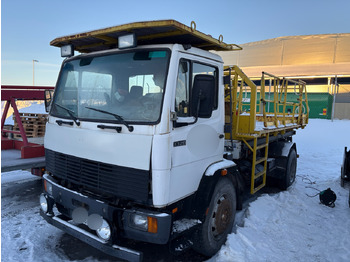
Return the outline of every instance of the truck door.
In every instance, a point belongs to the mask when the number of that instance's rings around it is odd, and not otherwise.
[[[209,165],[222,159],[224,144],[224,139],[222,139],[224,118],[219,105],[219,70],[217,66],[210,65],[203,62],[186,59],[181,59],[179,62],[177,80],[175,94],[174,109],[178,118],[173,125],[173,129],[171,133],[172,148],[171,158],[172,156],[172,165],[170,183],[170,201],[174,201],[178,199],[191,194],[197,190],[200,181],[206,169]],[[214,97],[205,98],[214,100],[211,116],[206,118],[199,117],[196,122],[195,116],[195,109],[191,108],[191,103],[194,98],[192,92],[195,76],[199,74],[213,76],[215,80],[214,93]]]

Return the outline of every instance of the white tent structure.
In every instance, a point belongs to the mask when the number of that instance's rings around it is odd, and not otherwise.
[[[216,52],[223,57],[225,65],[238,65],[250,78],[261,77],[261,72],[264,71],[279,76],[294,78],[301,78],[308,83],[313,83],[308,86],[308,93],[328,93],[335,96],[335,101],[333,113],[335,118],[350,119],[350,33],[345,33],[341,34],[325,34],[317,35],[289,36],[242,44],[243,50],[232,52],[233,51]],[[336,87],[336,82],[340,87]]]
[[[247,75],[251,77],[256,77],[261,75],[261,70],[269,72],[273,74],[284,76],[314,76],[337,75],[350,75],[350,33],[344,34],[331,34],[281,37],[272,39],[249,43],[241,45],[244,50],[233,52],[218,52],[223,58],[226,65],[237,65],[243,68]]]

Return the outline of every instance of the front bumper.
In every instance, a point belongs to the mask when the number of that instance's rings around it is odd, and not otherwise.
[[[47,222],[56,227],[78,239],[96,248],[109,255],[129,261],[143,261],[143,253],[123,247],[116,245],[109,245],[107,241],[104,241],[87,231],[84,230],[79,227],[74,225],[63,219],[58,216],[50,215],[40,210],[41,215]]]
[[[47,222],[71,235],[96,248],[112,256],[130,261],[142,261],[142,252],[135,251],[124,247],[118,246],[123,239],[131,239],[139,241],[144,241],[149,243],[164,244],[168,242],[172,223],[172,215],[143,209],[137,209],[133,208],[129,209],[116,207],[109,204],[68,189],[60,185],[51,176],[44,175],[44,180],[50,184],[50,192],[43,190],[48,203],[48,212],[46,213],[41,210],[41,214]],[[87,229],[86,231],[71,220],[73,210],[78,207],[83,207],[88,211],[89,215],[94,214],[98,214],[111,224],[112,236],[109,241],[105,241]],[[132,214],[143,214],[157,219],[158,223],[158,231],[155,233],[145,232],[134,228],[130,223]],[[56,203],[60,205],[61,209],[58,213],[54,207]]]

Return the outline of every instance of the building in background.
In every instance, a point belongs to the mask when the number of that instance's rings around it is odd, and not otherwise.
[[[217,52],[223,57],[225,65],[238,65],[251,78],[260,78],[262,71],[270,73],[274,75],[294,79],[301,79],[307,83],[308,98],[311,118],[332,118],[332,112],[334,118],[343,119],[350,119],[350,33],[342,34],[330,34],[280,37],[272,39],[249,43],[241,45],[244,50],[229,52]]]

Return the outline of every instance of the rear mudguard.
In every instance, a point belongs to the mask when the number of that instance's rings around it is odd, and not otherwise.
[[[271,158],[275,158],[288,157],[290,150],[294,147],[296,151],[296,144],[292,142],[286,141],[278,141],[271,143],[269,146],[269,157]]]
[[[277,141],[272,143],[269,146],[269,153],[268,157],[270,158],[274,158],[275,160],[275,165],[276,169],[275,172],[271,172],[270,171],[269,176],[279,178],[285,174],[289,153],[293,148],[297,154],[296,144],[292,142],[286,141]]]

